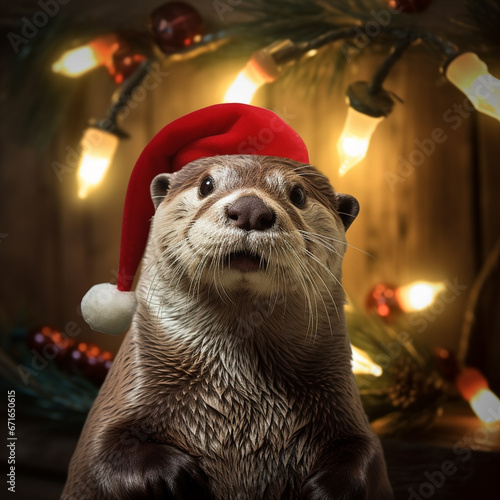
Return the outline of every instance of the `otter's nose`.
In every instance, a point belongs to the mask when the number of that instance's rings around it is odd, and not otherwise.
[[[237,200],[229,207],[227,212],[229,219],[233,221],[234,226],[248,231],[253,230],[265,230],[272,227],[276,218],[275,214],[258,196],[243,196]]]

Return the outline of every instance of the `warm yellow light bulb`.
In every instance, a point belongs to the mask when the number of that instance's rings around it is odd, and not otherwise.
[[[108,132],[96,128],[90,127],[85,132],[81,142],[82,150],[81,158],[77,175],[79,183],[79,189],[78,194],[79,198],[83,199],[87,197],[90,190],[100,184],[111,163],[118,145],[119,140],[117,136]]]
[[[454,58],[449,64],[446,70],[446,75],[449,81],[462,91],[469,99],[477,110],[494,118],[500,120],[500,81],[491,75],[488,71],[487,65],[475,54],[471,52],[466,52]]]
[[[349,108],[344,129],[338,141],[337,146],[340,162],[339,175],[342,176],[350,169],[362,160],[366,155],[371,137],[377,125],[382,121],[383,117],[373,117],[359,112],[352,108]]]
[[[382,375],[382,368],[378,364],[374,363],[368,355],[363,351],[359,349],[354,346],[351,346],[352,350],[352,369],[353,373],[358,374],[370,374],[376,376]]]
[[[52,70],[57,73],[60,73],[66,76],[77,77],[99,65],[99,61],[94,48],[90,45],[86,45],[66,52],[52,66]]]
[[[252,57],[243,69],[237,76],[235,80],[226,93],[224,98],[224,102],[235,102],[239,103],[250,104],[255,93],[260,87],[266,83],[271,82],[275,79],[275,77],[266,72],[260,65],[257,57]]]
[[[96,38],[87,44],[65,52],[52,66],[52,71],[71,77],[77,77],[94,68],[100,65],[105,65],[109,68],[113,66],[113,55],[120,47],[120,41],[116,34],[108,34]]]
[[[396,296],[401,309],[406,312],[414,312],[423,310],[432,305],[439,293],[445,290],[445,284],[441,282],[434,283],[422,281],[418,281],[402,287],[398,287],[396,291]]]
[[[500,421],[500,399],[489,389],[480,389],[470,400],[470,404],[474,412],[481,421],[485,423],[492,423]]]

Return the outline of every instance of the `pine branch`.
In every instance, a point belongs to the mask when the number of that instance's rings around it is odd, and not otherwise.
[[[441,405],[447,398],[446,385],[438,370],[437,364],[429,351],[416,340],[409,325],[401,324],[396,329],[386,324],[378,317],[365,314],[354,306],[346,314],[348,329],[352,344],[367,353],[374,362],[380,365],[384,372],[379,376],[375,376],[360,374],[356,377],[363,405],[371,421],[385,417],[385,429],[392,434],[400,434],[425,427],[432,422]],[[403,342],[397,332],[409,332],[411,342]]]
[[[479,39],[489,43],[495,44],[496,46],[500,45],[500,34],[499,30],[500,22],[500,0],[481,0],[480,2],[472,0],[465,0],[465,5],[470,18],[472,22],[469,27]]]

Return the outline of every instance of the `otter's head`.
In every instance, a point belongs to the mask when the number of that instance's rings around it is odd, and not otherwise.
[[[233,155],[206,158],[194,161],[175,174],[161,174],[154,179],[151,188],[152,197],[156,208],[150,241],[157,279],[164,279],[169,286],[181,285],[194,294],[202,288],[216,290],[220,297],[228,297],[238,293],[250,293],[255,296],[270,296],[274,293],[323,296],[340,287],[341,265],[346,245],[345,232],[358,213],[359,205],[352,196],[336,193],[325,176],[312,166],[281,158],[250,155]]]

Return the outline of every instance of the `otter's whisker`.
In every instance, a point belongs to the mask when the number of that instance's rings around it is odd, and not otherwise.
[[[304,239],[309,242],[311,243],[318,244],[322,246],[326,249],[330,251],[342,259],[343,255],[339,253],[337,249],[330,244],[323,241],[318,237],[314,235],[308,234],[308,232],[307,231],[299,230],[300,234],[304,234]]]
[[[171,262],[172,258],[175,258],[176,253],[185,243],[184,241],[180,241],[175,244],[171,245],[163,250],[152,262],[149,266],[146,267],[146,272],[150,272],[153,267],[155,268],[155,273],[153,276],[151,284],[148,291],[148,299],[151,299],[156,291],[158,286],[165,276],[166,272],[172,272],[169,265]]]
[[[276,303],[280,294],[281,294],[284,299],[284,305],[283,309],[282,318],[284,319],[286,315],[287,302],[286,299],[287,295],[285,292],[285,286],[286,282],[285,277],[285,272],[283,267],[279,265],[280,259],[277,247],[271,247],[270,250],[269,259],[268,263],[270,268],[273,269],[273,272],[276,277],[277,286],[276,287]],[[272,257],[272,253],[273,249],[276,255],[276,262],[273,266]]]
[[[219,276],[223,273],[223,264],[224,254],[222,250],[223,248],[223,242],[217,245],[214,251],[214,257],[211,264],[209,264],[213,267],[214,273],[214,286],[217,292],[223,303],[227,303],[225,299],[230,303],[234,304],[233,300],[230,297],[226,291]],[[217,284],[217,280],[221,281],[220,282],[220,287],[222,290],[224,297],[220,294],[219,288]]]
[[[340,316],[338,308],[336,303],[327,285],[318,271],[311,266],[311,269],[319,279],[322,283],[326,291],[329,296],[331,301],[334,306],[337,316],[337,318],[340,322]],[[332,277],[339,283],[340,282],[326,267],[317,257],[308,250],[304,248],[304,252],[308,255],[322,267],[322,268],[327,270]],[[320,296],[324,306],[330,328],[331,333],[333,333],[328,310],[324,301],[320,293]]]
[[[345,292],[342,285],[340,280],[326,267],[324,263],[308,250],[306,249],[305,248],[305,252],[323,268]]]
[[[195,296],[199,300],[201,284],[201,280],[206,264],[207,259],[209,258],[209,254],[205,254],[199,261],[195,269],[193,274],[193,278],[189,288],[188,294]],[[192,292],[195,291],[195,293]]]
[[[300,230],[298,231],[302,233],[304,232],[317,237],[321,239],[325,239],[337,242],[347,246],[363,253],[370,257],[373,257],[373,255],[361,249],[342,240],[337,239],[316,233],[307,231]]]
[[[302,272],[302,273],[299,272],[296,274],[303,286],[304,293],[304,297],[307,302],[309,311],[309,315],[308,328],[306,338],[311,330],[314,339],[316,337],[319,319],[318,316],[317,300],[311,301],[309,289],[313,292],[313,296],[315,296],[317,291],[310,276],[309,270],[303,263],[291,244],[284,238],[283,239],[284,243],[289,247],[291,253],[295,258],[294,260]],[[311,287],[309,288],[303,278],[305,278]]]

